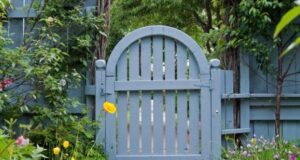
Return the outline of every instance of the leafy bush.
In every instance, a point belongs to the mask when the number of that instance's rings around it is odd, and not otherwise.
[[[234,148],[230,148],[223,150],[223,158],[233,160],[273,160],[271,159],[278,160],[296,160],[300,159],[300,148],[298,148],[295,144],[288,142],[284,140],[279,140],[275,141],[275,137],[271,141],[264,138],[263,137],[257,138],[255,136],[252,138],[247,140],[245,145],[238,148],[235,144]]]
[[[0,155],[1,159],[5,160],[18,159],[34,160],[38,160],[44,158],[48,158],[41,153],[44,151],[45,151],[45,149],[41,147],[38,146],[38,144],[35,148],[30,142],[29,144],[29,139],[25,138],[22,136],[18,137],[18,140],[10,138],[8,135],[5,135],[3,130],[0,130]]]
[[[46,149],[43,153],[51,159],[58,157],[53,154],[53,148],[60,147],[65,140],[69,141],[70,147],[63,153],[78,159],[104,159],[105,157],[101,146],[96,146],[94,140],[96,128],[99,124],[87,116],[87,106],[81,104],[78,98],[69,98],[69,90],[78,87],[84,80],[84,75],[88,67],[88,63],[94,60],[94,55],[95,45],[101,33],[102,17],[96,15],[92,12],[86,12],[84,8],[84,4],[82,0],[67,0],[61,3],[61,0],[52,0],[41,3],[43,1],[32,1],[29,7],[33,7],[38,12],[37,16],[26,20],[27,26],[26,31],[28,31],[24,36],[24,40],[20,46],[16,48],[11,48],[13,42],[8,37],[0,21],[0,59],[1,63],[0,68],[0,121],[11,119],[17,120],[19,122],[11,124],[16,129],[10,129],[11,132],[17,132],[22,128],[24,136],[29,137],[32,142]],[[30,115],[30,122],[22,122],[22,117]],[[81,112],[71,113],[76,108]],[[18,128],[17,123],[23,123]]]

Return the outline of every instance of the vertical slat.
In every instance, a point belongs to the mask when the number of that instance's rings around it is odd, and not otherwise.
[[[244,54],[240,54],[241,59],[240,62],[240,76],[241,74],[240,83],[240,89],[241,93],[245,94],[249,94],[250,92],[250,81],[249,75],[250,77],[249,68],[249,55]],[[240,115],[241,128],[249,128],[250,126],[250,107],[249,100],[247,99],[242,99],[241,102],[241,110],[240,108],[241,117]]]
[[[142,96],[142,150],[143,154],[150,154],[151,152],[151,102],[151,97],[150,92],[146,91],[143,91]],[[141,79],[144,80],[151,80],[151,73],[150,69],[151,63],[151,39],[149,38],[144,38],[146,39],[142,39],[141,48]]]
[[[23,20],[21,19],[10,19],[9,22],[9,29],[10,37],[13,41],[14,42],[10,47],[14,48],[20,46],[22,42],[23,38],[22,39],[23,35]]]
[[[127,104],[128,106],[127,97],[127,92],[119,92],[118,95],[118,139],[118,154],[127,154],[128,150],[127,145],[127,137],[128,139],[127,130]],[[117,67],[117,80],[120,81],[126,81],[127,79],[127,57],[126,52],[127,51],[123,52],[119,60]]]
[[[178,136],[178,152],[179,154],[183,154],[186,153],[187,149],[187,96],[186,91],[180,91],[182,90],[178,91],[177,106],[178,114],[177,112],[178,120],[178,126],[177,130]],[[186,75],[187,67],[186,68],[187,61],[187,57],[186,48],[183,46],[179,44],[177,44],[177,79],[180,80],[184,80],[186,79]]]
[[[221,86],[220,75],[221,77],[219,66],[215,66],[213,62],[217,60],[211,60],[211,88],[212,86],[211,95],[211,111],[212,131],[212,141],[211,139],[212,145],[212,154],[214,158],[212,159],[218,159],[221,155],[221,108]]]
[[[268,121],[268,128],[267,126],[268,130],[268,138],[272,138],[276,136],[275,133],[275,122],[273,121]],[[287,140],[286,139],[286,137],[285,139],[283,132],[282,135],[283,139]]]
[[[153,107],[154,121],[153,131],[154,137],[153,135],[154,141],[154,146],[153,150],[154,154],[162,154],[163,152],[163,120],[162,122],[163,116],[163,109],[162,92],[160,91],[155,91],[154,94],[154,103]],[[156,80],[162,80],[163,78],[162,66],[163,48],[163,41],[162,37],[153,37],[153,58],[154,56],[153,64],[154,62],[153,79]]]
[[[191,92],[190,90],[189,107],[189,113],[190,119],[189,117],[190,124],[189,128],[190,136],[189,134],[190,140],[190,153],[195,154],[199,154],[200,145],[199,142],[200,138],[199,133],[200,110],[199,91],[197,90],[192,90]],[[189,78],[192,79],[196,79],[200,78],[198,76],[199,73],[198,66],[194,58],[190,52],[189,61]]]
[[[201,88],[200,94],[201,112],[201,153],[203,155],[203,159],[210,159],[211,149],[211,129],[212,131],[211,124],[211,114],[208,113],[211,113],[211,107],[210,109],[211,104],[210,97],[210,93],[209,88]],[[205,78],[203,75],[202,80],[207,82],[209,77],[206,76]]]
[[[107,113],[105,115],[106,120],[105,123],[105,137],[106,143],[105,147],[108,154],[110,160],[115,160],[116,158],[116,118],[115,114],[111,114]],[[106,98],[107,101],[115,103],[115,99],[114,84],[115,79],[114,75],[106,75],[106,89],[105,91],[107,95]]]
[[[174,154],[175,152],[175,92],[173,91],[166,91],[165,101],[166,109],[166,153],[170,154]],[[175,65],[174,61],[175,57],[175,42],[169,39],[166,39],[165,42],[165,79],[168,80],[175,80]]]
[[[105,127],[106,123],[105,120],[105,116],[104,112],[100,111],[102,110],[102,106],[105,100],[105,96],[101,93],[101,91],[103,92],[105,88],[105,66],[104,66],[100,68],[98,67],[96,67],[95,74],[95,84],[96,88],[95,99],[95,114],[96,120],[100,122],[101,123],[101,127],[97,128],[96,137],[96,143],[104,145],[105,141]],[[105,64],[105,61],[103,60],[102,59],[102,63]],[[101,62],[101,60],[98,60],[98,63]]]
[[[258,68],[258,64],[254,56],[251,56],[249,61],[250,66],[252,66],[252,68],[256,68],[256,70],[254,72],[250,72],[249,79],[250,77],[250,87],[251,85],[250,92],[253,93],[267,93],[267,87],[266,82],[267,78],[265,74],[259,69]]]
[[[135,154],[139,152],[139,105],[139,92],[135,91],[131,91],[133,92],[130,92],[130,152],[131,154]],[[139,69],[139,46],[138,42],[136,42],[130,46],[129,50],[130,54],[129,65],[129,79],[132,80],[136,80],[138,79]]]
[[[268,122],[264,121],[255,121],[253,122],[254,126],[253,128],[255,135],[256,133],[257,138],[258,137],[262,136],[267,138],[268,136]]]
[[[268,93],[276,93],[276,74],[272,73],[268,73],[267,77],[268,81]],[[273,54],[270,55],[270,59],[271,63],[270,65],[271,65],[275,68],[277,68],[278,63],[277,62],[277,54],[276,50],[273,50]],[[247,54],[243,54],[242,52],[243,57],[246,57],[244,58],[247,62],[247,59],[246,58],[250,56]],[[250,66],[251,67],[255,69],[257,68]],[[241,78],[243,78],[242,76],[241,74]],[[248,77],[243,77],[246,78]],[[249,80],[249,77],[248,78]]]

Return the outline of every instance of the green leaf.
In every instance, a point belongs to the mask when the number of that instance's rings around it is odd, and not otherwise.
[[[276,26],[276,28],[273,36],[274,38],[278,36],[278,35],[282,30],[287,25],[298,16],[300,15],[300,6],[297,6],[293,8],[283,15],[283,16],[280,21]]]
[[[299,37],[293,42],[284,50],[280,56],[280,58],[284,56],[290,51],[300,44],[300,37]]]

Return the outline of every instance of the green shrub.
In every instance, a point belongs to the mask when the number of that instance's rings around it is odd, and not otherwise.
[[[5,135],[3,130],[0,130],[0,159],[7,160],[19,159],[26,160],[38,160],[43,158],[47,158],[46,156],[42,154],[45,150],[44,148],[40,147],[37,144],[36,148],[32,143],[29,143],[29,139],[22,137],[24,136],[19,136],[17,140],[15,139],[10,138],[8,135]]]

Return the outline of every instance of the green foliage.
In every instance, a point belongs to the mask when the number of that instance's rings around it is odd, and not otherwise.
[[[0,155],[1,159],[6,160],[18,159],[27,160],[39,160],[43,158],[48,158],[42,154],[45,150],[44,148],[38,146],[38,144],[35,148],[31,143],[24,145],[21,146],[16,143],[16,140],[7,135],[5,135],[3,130],[0,130]]]
[[[277,24],[276,29],[273,36],[274,38],[278,37],[279,33],[291,22],[300,15],[300,6],[296,6],[288,11],[288,12],[284,14],[279,23]],[[284,56],[289,52],[300,44],[300,37],[298,37],[284,50],[280,56],[280,58]]]
[[[293,160],[300,159],[299,154],[299,147],[292,143],[288,142],[284,140],[279,140],[275,142],[275,138],[274,137],[271,141],[264,138],[263,137],[257,138],[253,137],[255,138],[249,139],[242,145],[244,146],[239,147],[235,145],[234,146],[233,148],[224,149],[222,154],[224,159],[235,160],[269,160],[273,159],[276,160],[283,159],[288,160],[286,159]]]
[[[296,18],[300,15],[300,6],[297,6],[293,8],[283,15],[283,16],[278,24],[277,25],[273,36],[275,39],[278,35],[285,27],[286,26]]]
[[[123,36],[137,28],[149,25],[156,25],[160,24],[165,25],[172,26],[176,28],[179,28],[186,32],[199,42],[201,45],[204,44],[198,33],[202,33],[201,29],[199,28],[195,19],[193,16],[193,12],[198,10],[200,11],[202,5],[198,5],[199,1],[195,0],[191,0],[187,3],[181,0],[161,0],[157,1],[147,0],[117,0],[113,2],[111,13],[111,25],[109,37],[109,41],[108,54],[116,44]],[[200,15],[204,18],[205,18],[205,15]]]
[[[129,32],[137,28],[148,25],[160,24],[172,26],[180,29],[186,32],[199,43],[209,57],[221,57],[231,52],[236,49],[240,49],[247,53],[254,55],[257,58],[260,68],[266,71],[269,69],[270,55],[274,51],[275,45],[272,38],[274,27],[279,19],[280,14],[292,6],[292,1],[264,0],[254,0],[228,1],[201,1],[193,0],[188,2],[180,0],[173,1],[171,0],[158,1],[144,0],[116,0],[113,4],[111,13],[112,17],[112,25],[109,37],[110,43],[108,50],[111,51],[112,47],[125,35]]]
[[[45,155],[50,158],[54,157],[52,150],[55,146],[61,145],[64,140],[70,141],[72,151],[68,152],[69,155],[73,155],[79,159],[104,159],[104,155],[101,146],[95,146],[94,137],[96,128],[99,124],[87,117],[86,106],[80,103],[78,99],[69,97],[70,90],[80,87],[81,82],[84,80],[84,76],[88,63],[94,60],[95,43],[101,33],[102,17],[96,15],[92,12],[86,12],[84,9],[84,4],[82,0],[68,0],[63,2],[60,0],[45,1],[43,5],[41,1],[35,0],[30,6],[37,10],[38,16],[26,20],[27,32],[21,46],[15,48],[9,47],[13,44],[0,24],[0,105],[1,119],[17,119],[16,123],[8,122],[16,127],[17,123],[22,123],[20,119],[23,115],[28,114],[32,115],[32,119],[27,123],[21,125],[24,130],[23,134],[33,142],[47,149]],[[81,114],[70,113],[73,109],[82,110]],[[18,133],[18,128],[10,131]]]
[[[280,57],[282,57],[286,55],[288,53],[293,49],[297,47],[300,43],[300,37],[299,37],[293,41],[282,53]]]
[[[11,6],[10,3],[10,1],[8,0],[0,0],[0,20],[1,20],[5,17],[7,13],[6,9]]]

